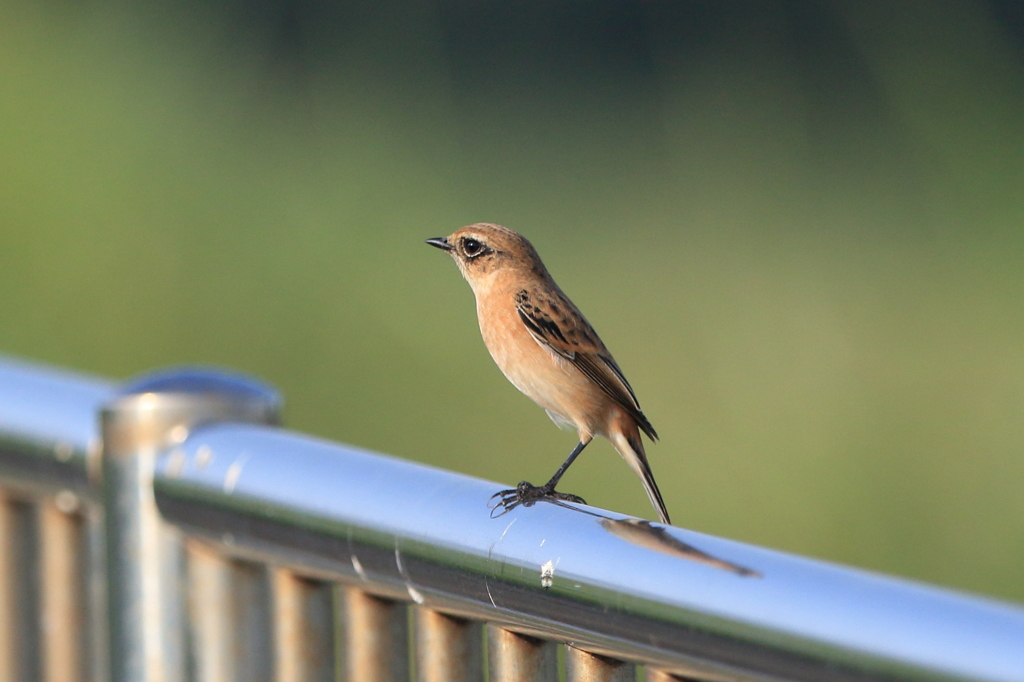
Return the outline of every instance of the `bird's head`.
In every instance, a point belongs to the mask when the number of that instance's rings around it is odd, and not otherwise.
[[[463,275],[475,292],[480,287],[487,287],[499,273],[514,272],[536,276],[546,276],[546,271],[532,244],[525,238],[514,231],[500,225],[479,223],[460,228],[447,237],[427,239],[426,243],[446,251],[453,257]]]

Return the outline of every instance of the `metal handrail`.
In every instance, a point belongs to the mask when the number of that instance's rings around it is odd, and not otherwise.
[[[164,449],[157,459],[154,488],[161,516],[188,534],[215,544],[222,553],[289,569],[295,573],[354,586],[363,591],[548,640],[556,640],[593,653],[643,664],[698,679],[827,680],[884,679],[1024,681],[1024,608],[657,524],[590,507],[540,503],[496,516],[488,506],[498,484],[317,439],[275,427],[245,424],[210,424],[192,429],[187,438]],[[0,360],[0,475],[18,480],[42,470],[8,467],[10,461],[54,453],[47,480],[79,485],[97,429],[82,424],[112,394],[109,383],[62,375],[32,367]]]
[[[89,496],[95,492],[95,486],[89,483],[89,470],[97,466],[99,439],[97,416],[100,408],[113,395],[114,384],[99,378],[0,356],[0,478],[5,486],[49,491],[70,490]]]
[[[500,485],[268,427],[220,425],[197,431],[186,443],[161,458],[155,483],[158,505],[165,518],[255,557],[357,582],[369,591],[576,644],[591,651],[718,679],[758,676],[785,679],[858,679],[866,672],[897,678],[1021,679],[1024,674],[1024,609],[922,585],[656,524],[631,524],[620,514],[590,508],[536,504],[492,519],[487,502]],[[707,561],[707,555],[757,572],[750,576]]]
[[[98,409],[113,395],[113,384],[102,379],[0,356],[0,586],[0,678],[69,682],[109,679],[104,652],[107,645],[104,609],[106,580],[102,526],[103,514],[97,500],[100,447],[97,424]]]

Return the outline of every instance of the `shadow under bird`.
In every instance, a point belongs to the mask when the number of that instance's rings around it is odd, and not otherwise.
[[[463,227],[447,237],[427,239],[427,243],[450,253],[475,294],[479,324],[486,347],[505,376],[523,393],[545,409],[555,423],[577,429],[579,443],[547,483],[537,487],[523,480],[515,489],[502,491],[495,496],[504,510],[545,499],[584,503],[581,497],[554,490],[561,477],[594,436],[605,436],[640,478],[661,522],[668,524],[670,518],[646,457],[640,431],[656,441],[657,433],[643,413],[633,391],[617,363],[587,320],[555,283],[531,243],[513,230],[494,224],[481,223]]]

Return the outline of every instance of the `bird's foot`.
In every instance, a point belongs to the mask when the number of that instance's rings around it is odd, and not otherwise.
[[[568,502],[579,504],[586,504],[584,499],[576,495],[556,491],[552,485],[535,486],[526,481],[521,481],[515,489],[502,490],[491,497],[492,503],[491,508],[493,517],[500,516],[521,505],[529,507],[538,501],[542,500]]]

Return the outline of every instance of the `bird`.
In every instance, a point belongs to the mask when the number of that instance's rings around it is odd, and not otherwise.
[[[481,335],[490,354],[509,382],[544,409],[557,425],[577,429],[578,443],[549,481],[540,487],[523,480],[516,488],[497,493],[498,504],[506,511],[520,504],[528,506],[542,499],[585,504],[581,497],[555,490],[567,469],[596,435],[606,437],[640,479],[661,523],[670,524],[669,515],[647,458],[640,432],[656,442],[658,435],[645,414],[621,369],[590,323],[556,284],[532,244],[520,234],[504,226],[488,223],[477,223],[460,228],[449,236],[426,239],[426,243],[449,253],[474,292]]]

